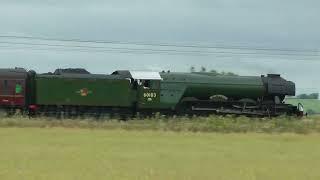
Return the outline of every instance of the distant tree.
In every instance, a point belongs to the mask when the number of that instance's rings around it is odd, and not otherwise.
[[[307,99],[308,95],[306,94],[301,94],[297,96],[297,98],[302,99]]]
[[[239,76],[236,74],[231,72],[227,72],[226,75],[229,76]]]
[[[232,72],[225,72],[223,71],[219,73],[218,71],[214,70],[207,71],[207,68],[203,66],[201,67],[200,71],[196,71],[196,69],[193,65],[191,68],[190,66],[190,72],[198,72],[205,73],[207,72],[212,74],[213,75],[231,76],[238,76],[238,75]]]
[[[301,94],[297,96],[297,98],[302,99],[318,99],[319,97],[319,93],[313,93],[309,94]]]
[[[190,68],[190,72],[195,72],[196,71],[194,66],[191,66]]]
[[[201,69],[200,73],[201,72],[206,72],[207,71],[205,67],[202,66]]]
[[[210,70],[210,74],[211,73],[215,75],[219,75],[219,73],[215,70]]]
[[[319,93],[313,93],[309,95],[311,96],[310,97],[313,99],[319,99]]]
[[[310,115],[316,114],[316,112],[315,111],[311,109],[307,109],[307,111],[306,112]]]

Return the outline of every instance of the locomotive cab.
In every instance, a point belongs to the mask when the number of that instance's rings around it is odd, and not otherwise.
[[[157,72],[150,72],[134,71],[130,71],[131,78],[137,83],[137,107],[138,109],[151,108],[155,105],[157,105],[160,101],[160,82],[162,79],[159,73]]]
[[[115,71],[112,75],[119,75],[125,78],[131,79],[132,85],[132,89],[136,94],[136,108],[139,109],[151,109],[159,104],[160,100],[160,84],[162,80],[161,76],[158,72],[140,71]]]

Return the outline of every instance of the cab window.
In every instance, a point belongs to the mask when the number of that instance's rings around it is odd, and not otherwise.
[[[151,81],[150,80],[147,80],[143,81],[143,87],[146,89],[150,89],[151,87]]]
[[[143,87],[146,89],[159,89],[160,87],[160,81],[152,80],[154,81],[148,80],[144,80],[142,83]]]

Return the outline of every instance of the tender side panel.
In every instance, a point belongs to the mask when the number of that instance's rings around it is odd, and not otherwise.
[[[86,106],[105,106],[122,107],[126,107],[131,106],[133,100],[130,81],[125,79],[95,79],[87,78],[89,79],[65,78],[58,78],[41,76],[36,78],[36,103],[40,105],[63,105]]]

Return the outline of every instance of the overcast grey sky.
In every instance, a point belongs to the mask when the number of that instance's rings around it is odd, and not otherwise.
[[[295,49],[302,50],[309,49],[319,51],[296,56],[289,56],[279,55],[287,52],[275,51],[265,52],[250,50],[227,50],[229,53],[197,54],[130,53],[120,51],[112,52],[105,52],[72,50],[63,48],[31,47],[3,43],[13,39],[0,38],[0,67],[13,67],[17,66],[44,72],[51,71],[56,68],[73,67],[83,67],[92,72],[107,73],[117,69],[156,70],[187,71],[190,66],[200,67],[205,66],[209,69],[232,71],[244,75],[257,75],[269,73],[280,73],[286,78],[296,82],[299,92],[320,92],[319,72],[320,68],[320,20],[320,1],[316,0],[211,0],[111,0],[93,0],[89,1],[73,0],[66,1],[34,0],[23,1],[15,0],[6,1],[2,0],[0,4],[0,35],[32,36],[68,39],[100,40],[134,42],[166,43],[182,45],[190,44],[195,45],[225,46],[229,47],[233,46],[257,48],[262,47],[278,49]],[[107,47],[136,48],[151,48],[146,47],[127,45],[109,45]],[[183,48],[187,51],[195,49]]]

